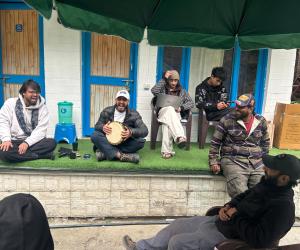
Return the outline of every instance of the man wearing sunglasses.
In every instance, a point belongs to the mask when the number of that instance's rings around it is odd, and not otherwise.
[[[254,113],[255,100],[252,94],[243,94],[235,101],[236,105],[235,110],[223,117],[216,128],[211,143],[209,154],[209,164],[212,172],[217,174],[222,170],[224,175],[227,180],[227,189],[230,196],[233,197],[256,185],[264,174],[262,160],[262,156],[268,153],[269,149],[270,141],[267,129],[267,122],[263,116]]]

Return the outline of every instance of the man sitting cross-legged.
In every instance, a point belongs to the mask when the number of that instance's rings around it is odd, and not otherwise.
[[[127,90],[121,90],[117,93],[115,101],[115,105],[106,108],[101,112],[100,117],[98,121],[95,126],[95,130],[91,137],[91,139],[94,144],[94,148],[96,151],[96,156],[98,161],[106,160],[118,160],[128,162],[139,163],[139,156],[136,152],[144,147],[145,140],[144,137],[146,137],[148,133],[148,129],[142,120],[140,114],[136,111],[128,109],[128,105],[130,98],[129,94]],[[112,121],[116,121],[120,122],[125,125],[126,129],[122,133],[122,137],[123,141],[118,145],[111,145],[107,139],[106,135],[112,133],[112,129],[109,125]]]
[[[124,245],[127,250],[175,250],[190,249],[213,250],[216,245],[227,239],[238,239],[247,243],[250,247],[257,248],[261,248],[274,247],[277,243],[291,228],[295,220],[295,205],[293,199],[294,193],[292,187],[297,185],[297,181],[300,177],[300,163],[298,158],[294,156],[285,154],[275,156],[265,155],[263,157],[265,175],[257,185],[238,195],[220,209],[218,216],[199,216],[177,219],[159,232],[152,238],[140,240],[136,243],[128,236],[124,236],[123,241]]]
[[[56,146],[55,140],[51,138],[46,138],[46,134],[49,123],[49,113],[45,103],[45,99],[40,94],[41,90],[39,84],[32,80],[26,80],[20,88],[18,98],[10,98],[5,102],[0,111],[0,137],[1,141],[0,148],[0,160],[8,162],[20,162],[29,160],[44,159],[54,159],[53,152]]]

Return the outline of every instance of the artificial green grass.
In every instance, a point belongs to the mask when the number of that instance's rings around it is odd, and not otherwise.
[[[139,151],[140,155],[140,163],[138,164],[128,163],[116,161],[105,161],[97,162],[94,154],[92,150],[92,143],[88,139],[79,140],[78,150],[81,156],[78,158],[73,160],[66,157],[58,158],[58,154],[57,151],[61,146],[71,148],[71,145],[65,144],[59,144],[55,152],[56,158],[54,161],[50,160],[37,160],[11,164],[0,161],[0,168],[10,168],[17,169],[23,167],[35,169],[51,169],[55,170],[60,169],[70,170],[74,171],[78,170],[83,171],[92,171],[96,170],[103,171],[138,171],[145,172],[149,171],[176,172],[181,173],[188,172],[199,173],[204,171],[208,172],[209,169],[208,164],[208,155],[209,145],[206,145],[204,149],[199,149],[197,143],[192,143],[190,151],[183,150],[179,149],[175,146],[176,155],[172,158],[167,160],[162,158],[160,154],[160,142],[157,142],[157,148],[154,150],[150,150],[150,142],[146,143],[144,148]],[[285,152],[300,157],[300,151],[290,150],[284,150],[272,149],[270,154],[274,155]],[[91,154],[91,158],[87,159],[82,158],[83,154]]]

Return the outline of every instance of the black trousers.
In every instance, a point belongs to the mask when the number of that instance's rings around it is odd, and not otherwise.
[[[0,160],[8,162],[19,162],[31,160],[43,159],[47,158],[48,155],[54,151],[56,146],[56,142],[54,139],[50,138],[44,138],[38,142],[27,149],[27,151],[23,154],[19,154],[18,152],[18,148],[20,144],[24,142],[23,140],[16,140],[12,141],[13,147],[14,148],[9,148],[9,150],[8,151],[4,151],[0,150]]]

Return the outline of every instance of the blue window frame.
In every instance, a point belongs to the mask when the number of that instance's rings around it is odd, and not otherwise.
[[[188,88],[189,75],[190,67],[190,58],[191,50],[190,48],[170,47],[158,47],[157,64],[157,68],[156,81],[158,82],[162,77],[163,72],[167,70],[174,69],[176,69],[180,74],[180,81],[183,87],[187,90]],[[174,52],[174,54],[177,54],[177,62],[175,62],[175,65],[171,63],[166,62],[166,57],[168,52]]]
[[[241,51],[241,50],[237,41],[234,48],[227,54],[227,60],[222,63],[228,64],[231,60],[232,66],[224,65],[230,71],[231,78],[229,84],[227,87],[230,92],[230,100],[236,100],[243,91],[252,91],[256,99],[255,110],[258,114],[262,112],[264,98],[265,82],[268,57],[268,49],[261,49],[253,51]],[[183,86],[187,91],[189,88],[189,80],[190,66],[191,48],[165,47],[159,47],[157,57],[157,68],[156,81],[158,82],[162,77],[162,73],[166,70],[173,68],[178,70],[180,73],[180,80]],[[169,60],[165,57],[169,56],[174,57],[173,53],[178,55],[178,56]],[[246,85],[251,79],[251,86]],[[171,53],[165,52],[171,49]],[[228,60],[228,54],[231,59]],[[246,59],[251,59],[251,62]],[[201,82],[203,79],[199,79]]]
[[[258,52],[256,72],[254,90],[253,90],[256,102],[255,105],[255,109],[256,113],[261,114],[263,106],[264,99],[265,83],[267,66],[268,58],[268,49],[260,49],[256,52]],[[241,83],[240,79],[241,63],[242,52],[237,41],[234,48],[233,59],[232,75],[231,82],[231,89],[230,96],[231,100],[237,100],[239,93],[239,86]]]
[[[126,87],[125,80],[130,80],[132,81],[129,86],[130,88],[130,100],[129,107],[132,109],[136,109],[137,91],[137,72],[138,50],[138,44],[134,43],[131,43],[130,52],[130,64],[129,77],[127,78],[114,77],[96,76],[91,76],[91,32],[82,32],[82,77],[83,81],[82,90],[82,105],[83,109],[82,114],[82,136],[89,136],[93,133],[94,129],[93,127],[90,127],[90,106],[91,84],[122,86]]]

